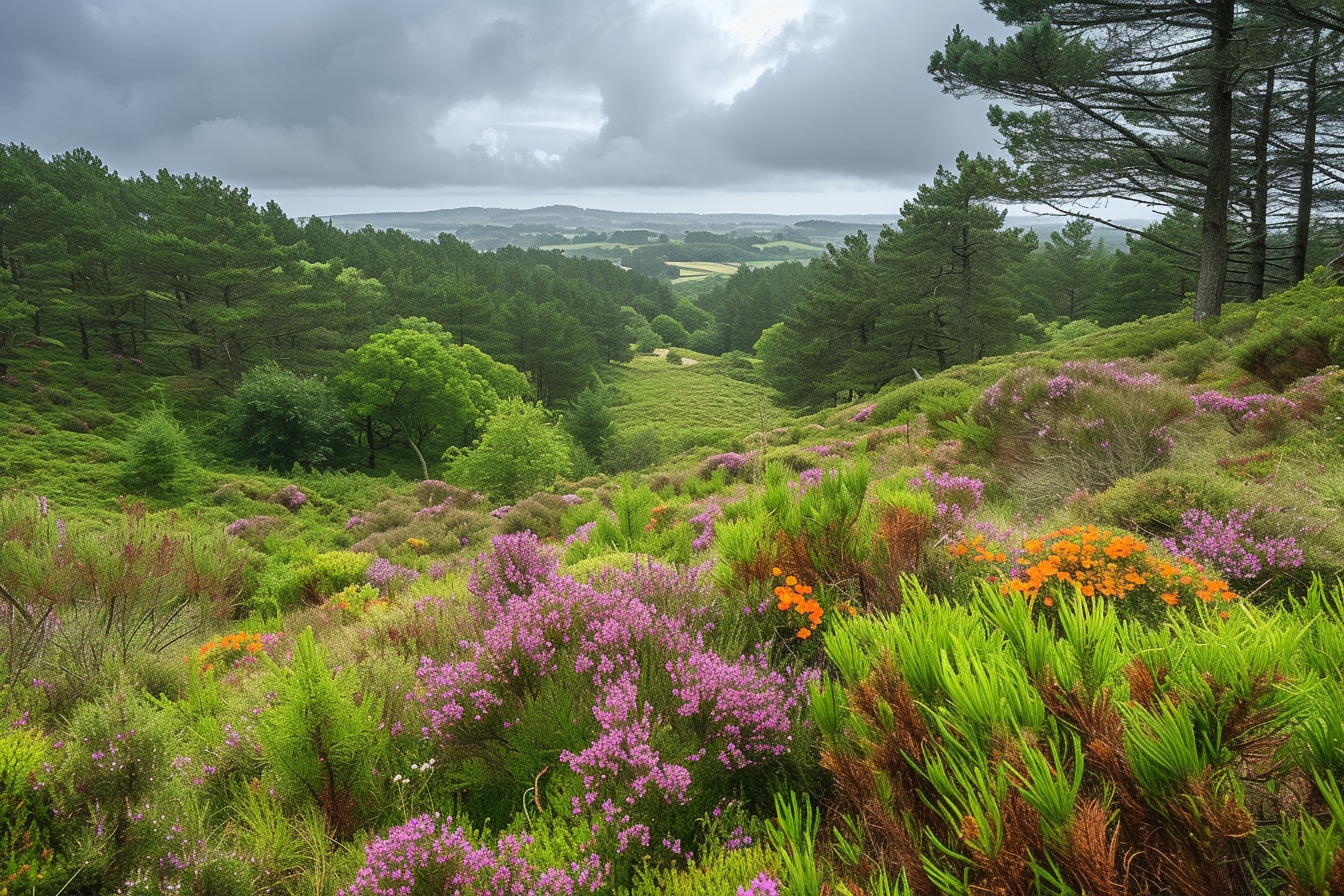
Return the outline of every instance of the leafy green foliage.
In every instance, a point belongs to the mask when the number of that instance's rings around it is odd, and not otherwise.
[[[240,458],[284,474],[297,464],[306,469],[320,468],[332,464],[340,445],[349,440],[345,416],[334,395],[321,379],[300,377],[271,361],[248,370],[234,394],[231,415]]]
[[[507,503],[551,487],[571,470],[569,452],[563,434],[549,422],[543,408],[515,399],[501,404],[491,416],[481,437],[469,451],[450,454],[449,478]]]
[[[274,668],[271,679],[277,694],[276,702],[263,716],[257,733],[267,762],[285,798],[319,807],[332,837],[348,839],[367,818],[377,811],[381,787],[373,775],[386,751],[387,735],[380,730],[381,705],[367,694],[359,704],[354,700],[353,669],[334,675],[326,663],[324,651],[316,645],[311,627],[306,629],[295,639],[291,666]]]

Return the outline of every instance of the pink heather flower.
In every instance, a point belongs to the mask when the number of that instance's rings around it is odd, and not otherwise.
[[[632,571],[608,570],[587,583],[561,573],[555,553],[529,532],[494,537],[491,549],[478,557],[468,587],[474,601],[469,607],[480,634],[460,642],[460,652],[446,662],[422,658],[413,697],[424,721],[422,732],[429,741],[466,743],[512,725],[542,678],[554,678],[582,709],[574,721],[586,744],[560,755],[581,785],[571,807],[588,822],[609,829],[616,851],[658,844],[672,832],[666,825],[667,809],[695,802],[698,770],[712,763],[714,782],[790,752],[811,674],[773,669],[762,647],[743,656],[721,656],[705,642],[714,621],[703,608],[713,605],[708,583],[700,583],[705,567],[683,572],[654,563],[639,563]],[[670,730],[671,740],[653,735]]]
[[[272,502],[277,503],[292,511],[296,511],[308,501],[307,497],[296,485],[288,484],[271,497]]]
[[[746,885],[739,887],[736,892],[736,896],[781,896],[781,883],[765,872],[761,872],[758,876]]]
[[[393,564],[386,559],[381,557],[374,560],[365,572],[365,577],[369,584],[378,589],[381,593],[386,594],[393,582],[399,580],[409,584],[419,579],[419,572],[408,568]]]
[[[1176,538],[1163,538],[1162,545],[1171,553],[1190,557],[1219,571],[1230,580],[1251,580],[1270,570],[1296,568],[1304,562],[1303,552],[1293,536],[1257,539],[1249,527],[1256,512],[1234,509],[1221,520],[1202,510],[1189,509],[1181,517],[1182,530]]]
[[[873,403],[860,408],[851,418],[851,422],[856,422],[861,423],[869,420],[877,404]]]
[[[348,531],[359,526],[365,525],[367,521],[359,515],[353,515],[348,518],[345,524],[345,530]]]

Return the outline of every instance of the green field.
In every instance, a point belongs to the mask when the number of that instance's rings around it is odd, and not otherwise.
[[[685,357],[701,363],[678,367],[659,357],[639,356],[627,365],[611,368],[607,381],[620,395],[621,403],[612,409],[617,431],[649,426],[657,430],[668,448],[676,450],[705,446],[726,450],[725,440],[737,439],[749,433],[768,430],[787,422],[789,414],[774,403],[771,389],[735,380],[720,373],[712,357],[685,350],[677,350]]]

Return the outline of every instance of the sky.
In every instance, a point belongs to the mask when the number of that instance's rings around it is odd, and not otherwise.
[[[958,151],[995,152],[995,134],[984,119],[988,101],[945,96],[926,73],[928,59],[957,25],[978,38],[1003,32],[976,0],[381,0],[3,0],[0,20],[0,142],[25,143],[47,156],[84,146],[125,177],[145,171],[200,172],[249,189],[256,203],[274,199],[292,216],[483,206],[519,209],[558,203],[622,211],[841,215],[892,213]]]

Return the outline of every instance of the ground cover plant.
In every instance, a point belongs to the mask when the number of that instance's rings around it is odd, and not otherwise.
[[[1344,374],[1326,365],[1277,386],[1236,365],[1259,322],[1237,329],[1196,328],[1185,345],[1218,344],[1192,376],[1190,354],[1137,326],[1089,335],[1095,356],[1033,355],[991,359],[798,420],[710,358],[685,367],[645,358],[613,378],[616,457],[641,457],[631,432],[653,433],[652,461],[562,473],[561,450],[540,483],[505,490],[426,457],[432,478],[409,479],[291,468],[265,473],[222,465],[175,409],[188,445],[145,494],[114,503],[138,427],[171,440],[153,404],[84,433],[48,427],[50,408],[4,407],[5,419],[36,422],[39,435],[14,434],[28,482],[0,496],[0,890],[15,893],[686,893],[1327,893],[1344,886],[1343,562]],[[36,444],[82,460],[41,492]],[[536,413],[519,438],[562,431]],[[89,453],[118,464],[109,486]],[[1301,296],[1263,321],[1273,331]]]

